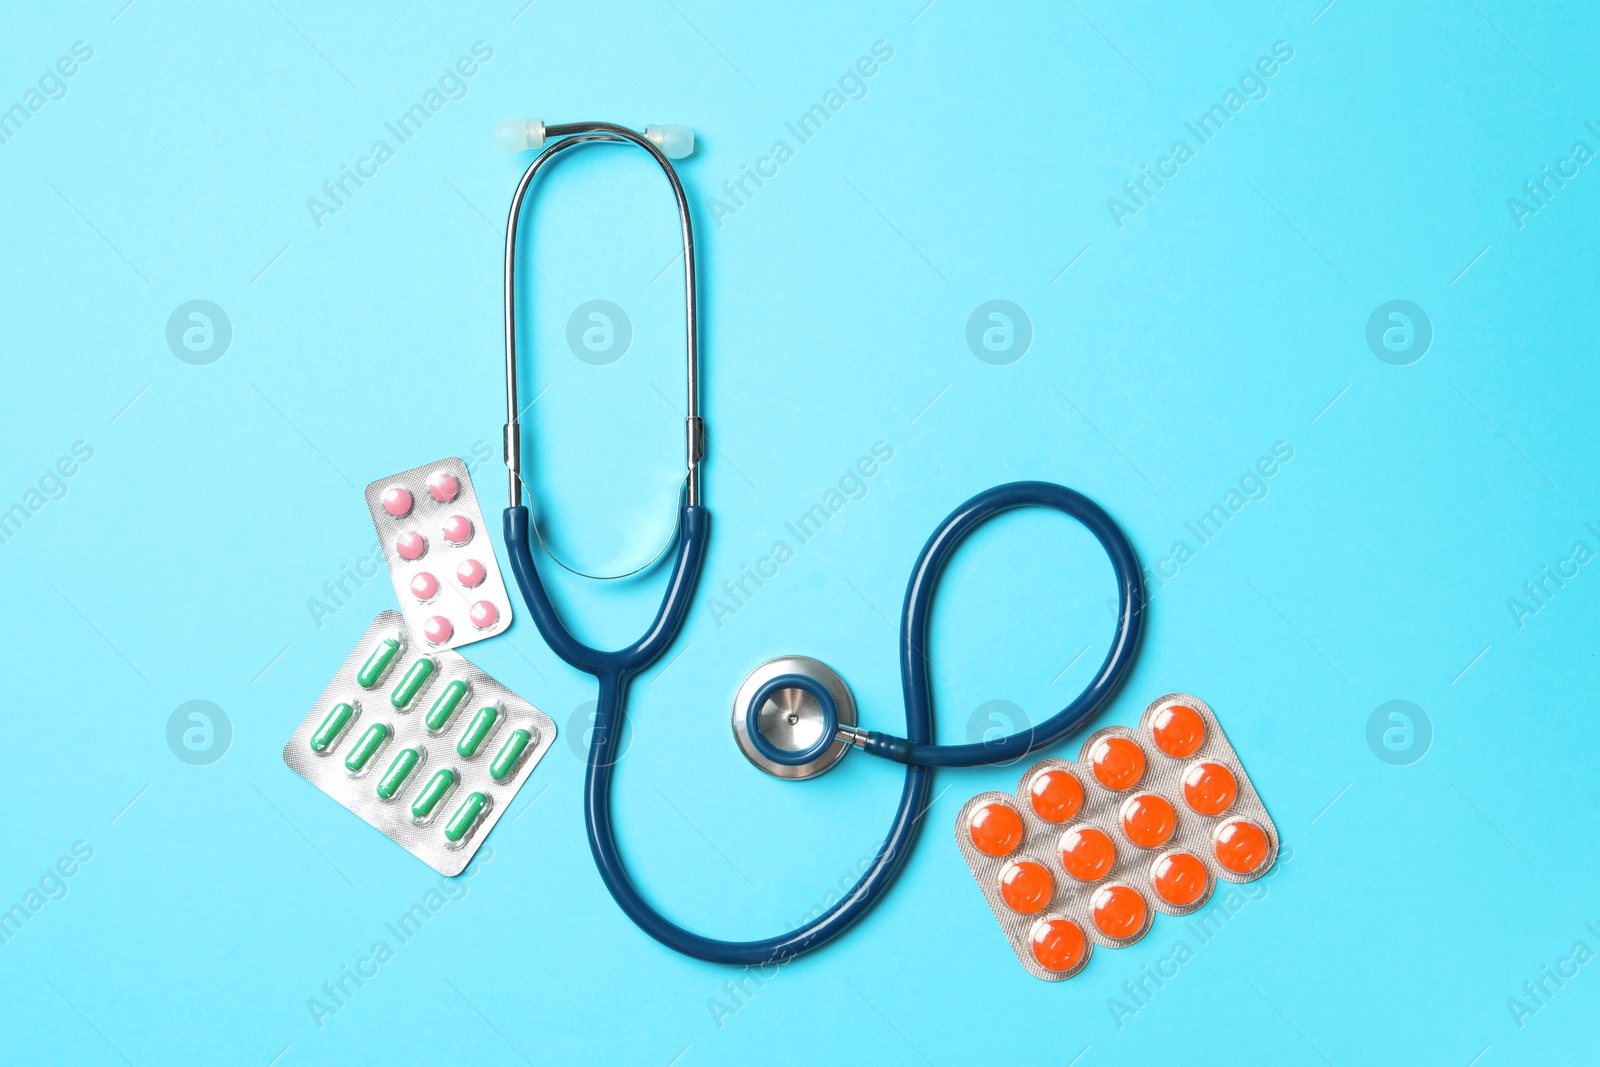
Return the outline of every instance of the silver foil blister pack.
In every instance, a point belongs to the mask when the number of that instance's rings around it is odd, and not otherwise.
[[[1278,853],[1279,834],[1211,707],[1193,695],[1167,694],[1148,705],[1136,729],[1112,725],[1087,737],[1076,761],[1048,758],[1027,768],[1015,793],[985,792],[962,805],[954,828],[959,849],[1021,964],[1037,978],[1054,981],[1069,978],[1086,966],[1095,945],[1112,948],[1134,944],[1150,930],[1155,912],[1184,916],[1205,906],[1220,882],[1249,882],[1270,871]]]
[[[508,628],[512,620],[511,603],[470,477],[462,460],[450,457],[369,483],[364,494],[411,635],[429,648],[450,649],[495,636]]]
[[[283,749],[287,766],[443,875],[460,874],[552,744],[556,730],[550,718],[453,651],[417,647],[399,613],[385,610],[378,616]]]

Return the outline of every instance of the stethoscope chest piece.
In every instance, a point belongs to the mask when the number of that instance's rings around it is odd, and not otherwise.
[[[794,781],[815,777],[836,766],[851,746],[840,730],[853,731],[858,718],[852,693],[842,678],[827,665],[809,657],[785,656],[763,663],[744,680],[735,697],[732,718],[735,737],[741,751],[756,767],[769,774]]]

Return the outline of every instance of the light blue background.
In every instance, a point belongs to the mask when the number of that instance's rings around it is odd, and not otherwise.
[[[0,550],[8,619],[0,905],[17,903],[77,841],[94,855],[0,952],[5,1059],[33,1063],[1127,1063],[1192,1050],[1192,1062],[1495,1064],[1592,1058],[1600,963],[1590,963],[1519,1026],[1506,1002],[1600,926],[1592,701],[1600,578],[1586,566],[1519,628],[1507,603],[1600,521],[1593,429],[1600,178],[1591,162],[1519,229],[1505,202],[1600,124],[1599,19],[1590,5],[1469,0],[1145,4],[836,3],[787,10],[692,1],[401,6],[112,1],[6,14],[0,34],[0,106],[10,106],[77,40],[94,55],[0,150],[0,302],[6,389],[0,432],[0,509],[16,503],[79,440],[94,456]],[[361,485],[448,453],[472,460],[496,537],[503,498],[500,255],[505,208],[525,160],[496,152],[489,131],[509,114],[694,126],[700,150],[681,166],[700,242],[707,501],[716,518],[699,601],[673,655],[637,683],[616,801],[623,847],[649,896],[688,927],[731,938],[770,935],[827,898],[879,841],[900,790],[896,768],[857,757],[820,782],[785,785],[750,769],[729,738],[730,697],[749,668],[783,651],[818,655],[850,679],[869,727],[901,730],[893,621],[911,559],[937,521],[971,492],[1018,477],[1060,480],[1105,503],[1151,566],[1278,441],[1294,456],[1153,598],[1142,659],[1101,723],[1132,723],[1151,698],[1187,689],[1215,706],[1289,847],[1266,890],[1120,1027],[1107,1002],[1188,934],[1174,918],[1058,985],[1019,968],[950,839],[953,814],[974,792],[1014,788],[1021,767],[941,773],[921,844],[885,904],[846,937],[733,1001],[727,970],[674,956],[639,933],[607,898],[590,861],[580,814],[582,711],[593,685],[550,655],[525,618],[468,657],[550,713],[564,731],[454,900],[319,1029],[307,1006],[439,880],[283,766],[280,747],[373,616],[396,601],[383,573],[317,626],[307,601],[372,547]],[[560,549],[596,569],[636,562],[667,536],[681,459],[681,312],[670,200],[644,158],[598,148],[555,169],[532,218],[526,331],[529,469]],[[1108,641],[1110,568],[1067,520],[1023,513],[983,530],[955,560],[934,620],[940,738],[967,741],[975,708],[1005,699],[1039,720],[1085,683]],[[734,614],[715,620],[710,600],[879,440],[895,451],[858,499]],[[1278,42],[1294,59],[1119,230],[1105,205]],[[881,40],[894,56],[755,196],[717,225],[712,199]],[[558,583],[585,635],[631,641],[656,603],[659,574],[621,589]],[[181,763],[166,745],[167,717],[189,699],[214,700],[232,720],[232,749],[210,767]],[[623,360],[596,368],[566,348],[570,309],[597,297],[626,308],[635,336]],[[1367,317],[1391,298],[1424,307],[1436,336],[1420,363],[1391,367],[1366,346]],[[1435,734],[1421,762],[1391,767],[1368,750],[1367,717],[1391,698],[1422,706]],[[995,367],[967,349],[967,316],[991,298],[1023,306],[1035,335],[1021,361]],[[224,307],[235,336],[221,361],[194,367],[167,348],[167,317],[191,298]],[[384,131],[478,40],[494,55],[407,145]],[[319,227],[306,203],[382,137],[396,154]]]

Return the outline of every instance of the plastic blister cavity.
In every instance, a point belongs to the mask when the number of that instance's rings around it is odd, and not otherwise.
[[[417,650],[399,613],[387,610],[378,616],[285,746],[284,761],[307,780],[445,876],[462,872],[553,742],[556,727],[548,717],[453,651]]]
[[[410,634],[427,650],[455,648],[502,633],[512,622],[511,604],[471,481],[461,460],[448,458],[369,483],[364,494]]]
[[[1148,705],[1136,730],[1112,725],[1087,737],[1076,761],[1046,759],[1027,768],[1014,795],[988,791],[969,800],[958,813],[955,829],[958,846],[1019,961],[1034,976],[1053,981],[1067,979],[1086,967],[1095,945],[1116,949],[1135,943],[1150,930],[1155,912],[1184,916],[1205,906],[1219,882],[1248,882],[1268,873],[1280,847],[1277,830],[1211,708],[1195,697],[1182,693],[1165,696]]]

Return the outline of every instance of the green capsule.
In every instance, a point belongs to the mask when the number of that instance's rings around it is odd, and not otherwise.
[[[385,678],[397,660],[401,645],[397,638],[386,638],[377,645],[357,674],[358,684],[367,689],[376,688]]]
[[[406,710],[417,697],[426,687],[436,671],[437,663],[432,657],[422,657],[412,664],[395,688],[390,699],[393,706],[399,710]]]
[[[428,728],[433,733],[437,734],[447,730],[457,709],[471,691],[468,681],[457,679],[449,683],[437,698],[424,719]]]
[[[452,844],[458,843],[468,835],[488,808],[489,800],[483,792],[473,792],[465,800],[450,820],[445,829],[446,840]]]
[[[411,811],[414,818],[419,821],[425,821],[431,818],[440,802],[452,791],[457,782],[457,774],[453,768],[442,768],[428,781],[412,804]]]
[[[500,720],[500,710],[496,705],[492,704],[480,708],[467,727],[457,745],[457,752],[463,758],[471,760],[494,731]]]
[[[354,716],[355,710],[351,703],[340,702],[332,708],[310,739],[310,748],[315,754],[324,754],[337,745],[339,739]]]
[[[377,722],[369,726],[352,748],[345,761],[346,768],[353,774],[359,774],[363,772],[372,758],[390,738],[390,729],[385,723]]]
[[[407,748],[398,753],[390,767],[376,787],[376,792],[379,798],[386,801],[391,800],[404,785],[421,761],[421,752],[414,748]]]
[[[534,735],[528,729],[517,729],[511,733],[490,766],[490,775],[497,782],[502,782],[514,772]]]

